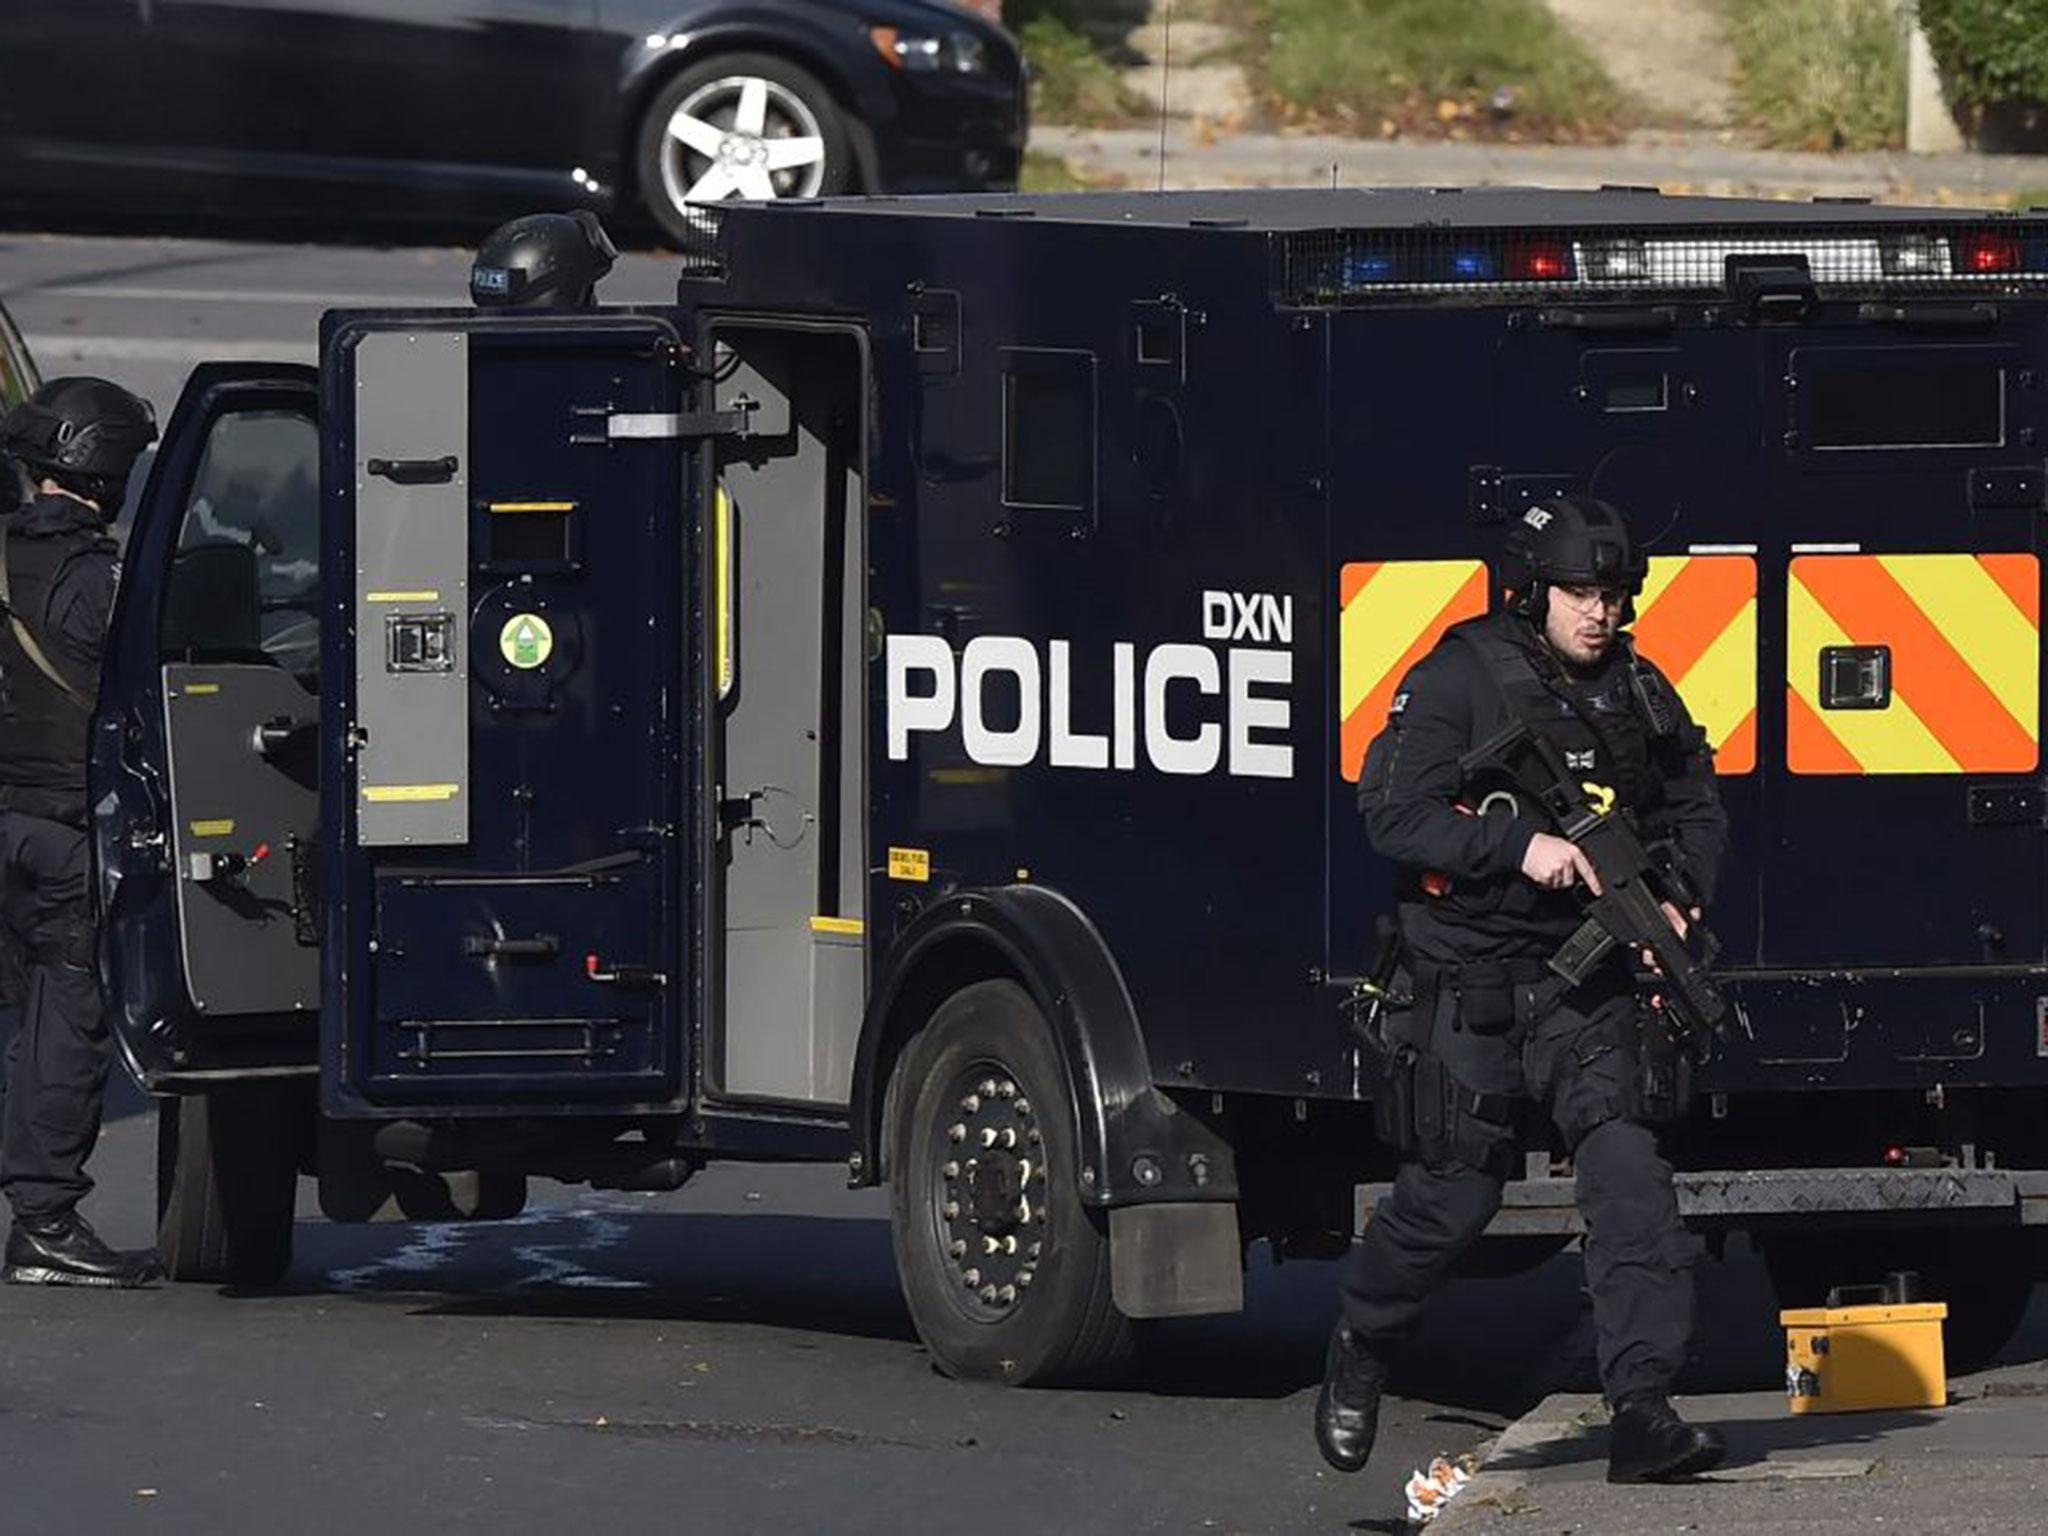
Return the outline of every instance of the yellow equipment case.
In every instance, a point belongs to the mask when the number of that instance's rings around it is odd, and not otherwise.
[[[1827,1306],[1783,1311],[1779,1316],[1787,1331],[1787,1388],[1790,1411],[1796,1414],[1944,1406],[1946,1399],[1943,1323],[1948,1313],[1946,1303],[1914,1301],[1916,1276],[1896,1273],[1882,1286],[1839,1287],[1829,1293]]]

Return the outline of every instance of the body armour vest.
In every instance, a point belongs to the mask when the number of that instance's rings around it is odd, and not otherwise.
[[[0,804],[54,819],[80,822],[85,812],[89,712],[51,681],[21,647],[11,623],[0,622]],[[89,701],[97,692],[98,676],[82,674],[76,662],[43,626],[52,594],[72,561],[97,550],[111,554],[114,546],[95,528],[72,528],[32,535],[11,528],[5,546],[12,609],[70,685]]]
[[[1474,746],[1518,720],[1552,744],[1584,782],[1613,790],[1617,804],[1637,818],[1661,797],[1662,783],[1652,768],[1652,738],[1632,686],[1633,657],[1624,640],[1594,673],[1577,677],[1508,626],[1519,622],[1497,614],[1452,627],[1445,640],[1468,648],[1486,679],[1473,703]],[[1458,881],[1441,895],[1424,897],[1418,880],[1404,896],[1424,903],[1438,924],[1547,955],[1583,922],[1583,899],[1576,891],[1548,891],[1517,875],[1486,882]],[[1516,777],[1496,769],[1479,771],[1466,784],[1460,805],[1476,814],[1520,815],[1554,832],[1537,796],[1540,771],[1524,757]]]

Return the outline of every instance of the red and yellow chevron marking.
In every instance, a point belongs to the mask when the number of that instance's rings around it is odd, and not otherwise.
[[[2032,554],[1922,554],[1797,556],[1789,567],[1787,626],[1787,765],[1794,773],[1865,775],[1915,773],[2032,772],[2039,762],[2039,560]],[[1822,709],[1819,689],[1822,648],[1853,645],[1890,647],[1892,699],[1883,709]]]
[[[1367,747],[1386,722],[1393,695],[1406,672],[1430,650],[1450,625],[1486,611],[1488,594],[1487,567],[1479,560],[1348,562],[1340,570],[1340,637],[1339,704],[1341,727],[1340,765],[1344,780],[1358,780]]]
[[[1639,652],[1658,666],[1677,687],[1687,707],[1716,750],[1716,770],[1723,775],[1747,774],[1757,767],[1757,566],[1753,557],[1745,555],[1664,556],[1651,559],[1632,630]]]

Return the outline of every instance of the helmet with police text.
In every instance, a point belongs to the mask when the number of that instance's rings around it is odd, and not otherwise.
[[[1499,582],[1515,610],[1540,621],[1546,610],[1548,589],[1553,586],[1594,586],[1620,589],[1630,600],[1641,591],[1648,566],[1619,510],[1604,500],[1577,494],[1560,494],[1536,503],[1525,511],[1506,536],[1499,565]],[[1632,618],[1632,603],[1623,612]]]
[[[470,289],[473,302],[480,307],[544,307],[577,309],[594,307],[596,284],[611,270],[618,252],[594,213],[586,209],[568,213],[532,214],[515,219],[494,230],[479,247],[471,272]]]
[[[95,377],[65,377],[49,380],[0,419],[0,452],[16,460],[34,478],[50,478],[67,490],[95,502],[109,516],[118,510],[129,474],[143,451],[158,438],[157,425],[150,403],[115,384]]]

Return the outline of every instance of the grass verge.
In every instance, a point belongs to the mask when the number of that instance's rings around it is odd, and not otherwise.
[[[1076,192],[1110,189],[1122,184],[1114,179],[1091,178],[1082,174],[1065,158],[1045,151],[1027,150],[1021,171],[1019,190],[1028,193]]]
[[[1115,64],[1062,9],[1030,4],[1010,6],[1005,19],[1018,36],[1031,70],[1031,107],[1033,120],[1087,126],[1124,123],[1141,114],[1144,105],[1125,87]]]
[[[1775,147],[1819,150],[1871,149],[1900,146],[1905,133],[1906,49],[1894,0],[1720,0],[1738,63],[1737,91],[1745,117]]]
[[[1252,31],[1246,60],[1266,100],[1287,119],[1369,135],[1421,133],[1459,138],[1603,140],[1614,137],[1628,117],[1628,101],[1595,58],[1539,0],[1249,0],[1243,11]]]

